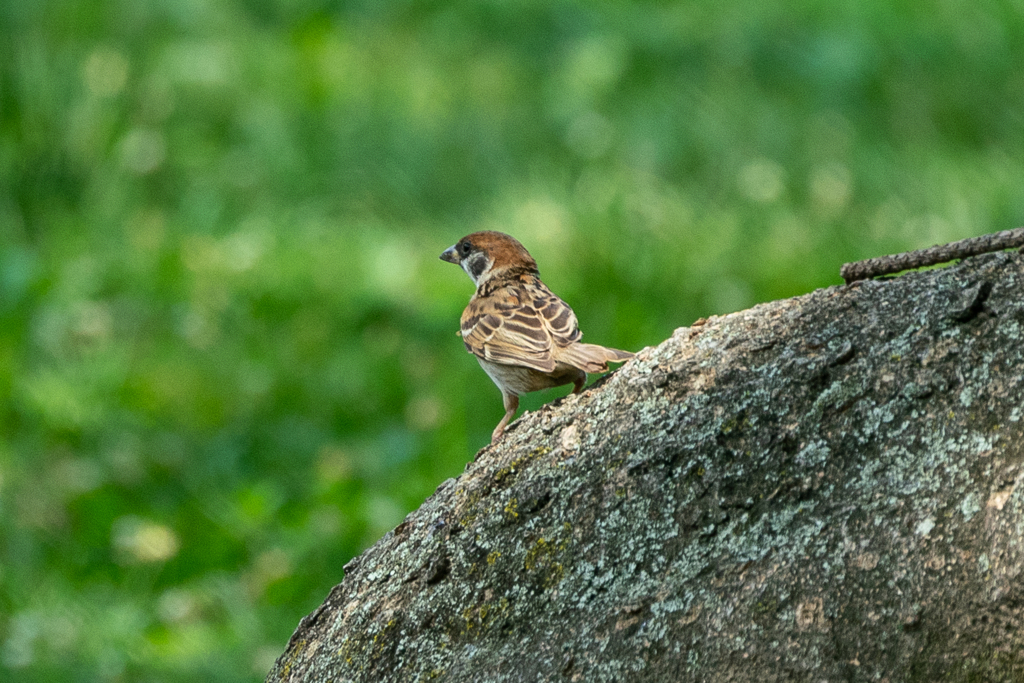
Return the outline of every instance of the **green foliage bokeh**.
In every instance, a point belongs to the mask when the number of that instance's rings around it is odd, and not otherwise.
[[[575,308],[588,341],[630,349],[656,344],[692,320],[837,283],[840,263],[1018,226],[1024,206],[1024,2],[1002,2],[608,2],[457,0],[450,2],[331,2],[324,0],[43,0],[0,3],[0,671],[18,681],[260,681],[296,624],[342,578],[342,565],[396,524],[443,480],[459,473],[502,414],[500,395],[454,335],[472,283],[437,254],[477,228],[510,231],[531,250],[547,283]],[[555,389],[523,400],[529,410],[566,392]]]

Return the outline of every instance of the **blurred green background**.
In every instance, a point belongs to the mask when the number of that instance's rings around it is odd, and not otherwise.
[[[461,472],[502,414],[501,396],[454,335],[473,286],[461,271],[436,259],[443,249],[474,229],[502,229],[518,237],[536,257],[546,282],[575,308],[588,341],[636,350],[695,320],[837,283],[840,263],[1019,226],[1024,220],[1024,2],[803,1],[646,2],[214,0],[30,1],[0,3],[0,679],[24,681],[260,681],[298,622],[342,579],[344,563],[395,525],[442,481]],[[530,411],[566,392],[563,387],[524,399]]]

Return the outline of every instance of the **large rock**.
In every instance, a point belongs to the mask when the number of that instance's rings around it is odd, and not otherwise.
[[[955,267],[830,288],[790,300],[777,301],[680,330],[580,396],[570,396],[516,422],[497,446],[485,448],[458,479],[448,481],[402,524],[345,567],[345,577],[319,609],[302,621],[267,681],[891,681],[1024,681],[1024,311],[1024,255],[1003,253],[969,260]]]

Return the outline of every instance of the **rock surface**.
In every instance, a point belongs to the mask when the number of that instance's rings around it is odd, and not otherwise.
[[[973,258],[953,267],[826,289],[685,327],[579,396],[570,396],[516,422],[496,446],[485,448],[458,479],[446,481],[421,507],[346,568],[344,580],[298,628],[267,681],[758,681],[1024,681],[1024,255],[1013,252]]]

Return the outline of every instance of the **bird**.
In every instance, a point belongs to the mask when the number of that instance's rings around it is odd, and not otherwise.
[[[609,362],[624,362],[634,357],[634,353],[581,342],[582,333],[573,310],[541,281],[536,261],[518,240],[502,232],[488,230],[471,233],[443,252],[439,259],[460,266],[477,287],[461,317],[459,333],[467,351],[473,355],[502,393],[505,414],[492,433],[492,443],[497,441],[518,409],[520,395],[538,390],[570,384],[574,385],[573,393],[581,393],[588,373],[607,372]]]

